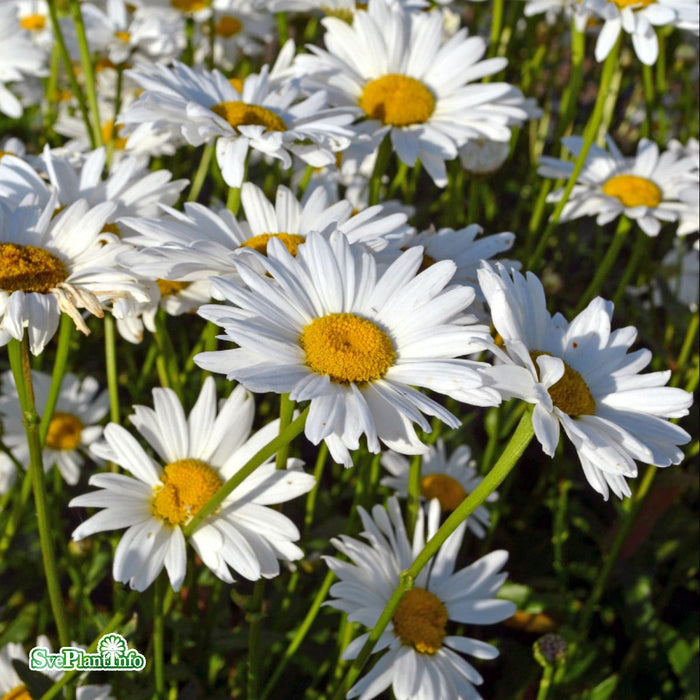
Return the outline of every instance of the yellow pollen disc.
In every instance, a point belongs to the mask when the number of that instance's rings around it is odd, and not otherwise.
[[[120,136],[121,126],[116,126],[116,134],[115,131],[115,125],[113,120],[104,122],[101,128],[103,143],[108,144],[114,139],[114,149],[123,150],[126,146],[128,139]]]
[[[126,43],[130,41],[130,33],[127,31],[119,31],[115,32],[115,37],[121,41]]]
[[[619,175],[611,178],[604,183],[602,190],[604,194],[616,198],[626,207],[646,206],[652,208],[656,207],[661,203],[662,197],[661,189],[651,180],[642,177],[631,175]]]
[[[26,15],[20,19],[20,24],[22,28],[31,31],[40,31],[44,29],[46,25],[46,16],[39,14],[33,14],[31,15]]]
[[[46,439],[46,446],[58,450],[74,450],[80,445],[83,426],[82,422],[79,418],[72,414],[61,412],[55,412],[50,422]]]
[[[163,474],[161,478],[162,486],[155,487],[154,494],[151,504],[151,511],[153,515],[173,527],[183,525],[196,515],[199,511],[223,484],[217,472],[201,460],[187,458],[165,465]]]
[[[564,361],[564,374],[555,384],[549,387],[548,392],[552,400],[553,404],[569,416],[594,415],[596,406],[595,401],[588,387],[580,374]],[[544,355],[552,356],[548,353],[536,351],[530,354],[539,375],[539,369],[536,362],[537,357]]]
[[[247,104],[241,101],[228,101],[214,105],[211,109],[213,112],[225,120],[235,129],[240,126],[247,125],[260,125],[265,127],[267,131],[286,131],[286,124],[277,114],[261,106]]]
[[[275,238],[281,241],[292,256],[296,256],[299,245],[305,242],[305,237],[298,234],[291,234],[282,232],[280,233],[267,233],[258,235],[251,238],[244,242],[241,246],[251,248],[264,255],[267,255],[267,248],[268,242],[271,238]]]
[[[107,57],[102,57],[96,61],[95,66],[95,71],[98,73],[105,70],[112,69],[116,69],[116,65]]]
[[[313,371],[321,375],[328,375],[333,383],[362,383],[379,380],[394,363],[396,356],[391,338],[378,326],[373,322],[350,313],[334,313],[315,319],[302,330],[299,342],[306,355],[306,365]]]
[[[416,587],[405,593],[401,599],[392,619],[395,635],[400,638],[403,644],[413,646],[416,651],[425,654],[434,654],[441,648],[445,633],[448,616],[445,605],[435,595],[424,589]]]
[[[323,5],[319,8],[324,15],[337,18],[348,23],[352,23],[354,16],[353,10],[346,8],[335,8],[331,6]],[[355,2],[355,11],[360,10],[366,10],[368,3],[366,2]]]
[[[210,4],[209,0],[169,0],[172,7],[183,12],[196,12],[205,9]]]
[[[121,233],[119,229],[118,224],[114,223],[106,223],[103,227],[101,232],[106,233],[110,233],[115,235],[121,238]]]
[[[161,279],[157,279],[156,283],[160,291],[162,297],[176,294],[189,286],[190,282],[174,281]]]
[[[467,494],[465,490],[459,482],[450,476],[443,474],[428,474],[421,479],[420,486],[421,494],[428,500],[438,498],[442,512],[450,512],[456,509],[459,504],[463,501]]]
[[[230,15],[223,15],[216,24],[214,30],[215,34],[224,38],[229,38],[237,34],[241,31],[243,25],[239,19]]]
[[[651,4],[653,4],[658,0],[610,0],[621,9],[631,6],[638,6],[639,9],[646,7]]]
[[[62,261],[51,253],[43,249],[28,245],[18,245],[10,243],[0,243],[0,289],[11,292],[16,291],[43,293],[47,293],[66,279],[67,275]]]
[[[368,82],[365,86],[359,99],[359,105],[369,117],[381,120],[385,124],[395,126],[406,126],[428,121],[433,113],[435,106],[435,98],[429,89],[421,82],[411,77],[400,74],[389,74]]]
[[[1,700],[32,700],[32,697],[29,692],[25,685],[21,685],[12,689],[2,696]]]

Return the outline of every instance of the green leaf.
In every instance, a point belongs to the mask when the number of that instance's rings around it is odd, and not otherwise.
[[[613,675],[604,680],[591,690],[589,695],[586,696],[588,700],[607,700],[612,697],[619,683],[619,676],[616,674]]]

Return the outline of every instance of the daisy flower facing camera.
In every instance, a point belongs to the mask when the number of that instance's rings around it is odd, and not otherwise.
[[[505,69],[507,61],[502,58],[482,59],[487,45],[481,37],[467,37],[466,29],[461,29],[450,38],[446,37],[441,12],[413,13],[398,5],[381,0],[370,0],[367,10],[355,13],[352,26],[335,17],[323,18],[325,51],[313,46],[308,47],[315,55],[299,55],[296,60],[300,75],[308,76],[309,84],[327,89],[332,103],[352,108],[367,121],[357,127],[377,143],[388,134],[399,159],[412,166],[418,158],[437,186],[444,187],[447,182],[445,161],[456,159],[459,147],[469,139],[486,138],[507,143],[510,137],[509,124],[520,123],[529,117],[521,92],[507,83],[468,84]]]
[[[591,147],[578,180],[563,209],[560,221],[567,221],[583,216],[595,216],[599,225],[607,224],[622,214],[635,221],[648,236],[657,236],[663,222],[673,222],[689,216],[691,206],[681,198],[684,190],[692,181],[698,187],[697,160],[678,149],[670,149],[660,154],[656,144],[646,139],[640,140],[635,157],[624,157],[608,135],[607,142],[609,152],[595,145]],[[575,163],[544,156],[540,161],[539,174],[546,177],[568,179]],[[561,139],[567,149],[576,157],[583,146],[583,139],[578,136]],[[561,198],[563,189],[551,192],[546,201],[555,202]]]
[[[208,377],[194,407],[187,418],[175,393],[168,389],[153,389],[154,409],[138,405],[130,419],[160,458],[156,462],[126,429],[111,422],[105,429],[106,442],[91,447],[94,453],[123,467],[133,475],[97,474],[89,482],[101,489],[75,498],[68,505],[103,508],[73,531],[74,541],[101,531],[128,528],[116,549],[113,567],[114,578],[140,591],[147,589],[165,565],[173,589],[180,589],[186,569],[185,539],[182,530],[229,478],[278,433],[278,421],[273,421],[249,437],[256,408],[244,388],[238,386],[217,410],[214,380]],[[250,580],[275,577],[279,572],[278,559],[290,561],[302,557],[302,552],[294,543],[300,534],[290,519],[268,506],[284,502],[311,490],[315,479],[296,468],[277,471],[269,460],[243,481],[191,535],[190,541],[205,565],[226,583],[234,582],[230,569]],[[296,467],[299,461],[290,459],[288,467]]]
[[[315,445],[324,439],[334,459],[351,467],[350,451],[359,448],[359,438],[365,434],[369,451],[379,452],[379,440],[400,453],[415,454],[428,450],[416,434],[413,423],[430,432],[430,426],[423,414],[434,415],[453,427],[460,423],[441,405],[413,387],[426,388],[474,405],[492,405],[498,402],[498,393],[483,385],[482,363],[456,358],[482,349],[488,341],[486,327],[472,324],[473,318],[462,314],[475,296],[470,288],[454,286],[446,290],[456,266],[445,260],[416,275],[423,259],[422,247],[409,248],[379,277],[373,256],[349,244],[346,236],[335,230],[329,238],[311,231],[294,258],[277,238],[267,242],[267,257],[251,252],[257,257],[255,270],[241,259],[236,265],[244,285],[214,277],[213,288],[230,304],[202,306],[198,314],[224,328],[224,339],[237,343],[238,348],[195,355],[195,362],[204,369],[225,374],[255,392],[289,393],[293,401],[312,401],[304,433]],[[257,271],[260,264],[268,276]]]
[[[680,463],[684,455],[678,446],[691,439],[685,430],[663,419],[684,417],[692,403],[692,394],[677,388],[666,387],[671,371],[638,374],[651,362],[651,351],[643,350],[627,353],[636,337],[636,329],[629,327],[611,331],[612,303],[597,297],[569,324],[559,313],[552,317],[547,310],[543,287],[535,275],[508,271],[499,265],[495,271],[485,262],[479,272],[479,281],[490,308],[495,329],[502,338],[505,350],[493,350],[502,363],[487,370],[505,398],[517,397],[535,405],[532,418],[535,434],[546,454],[554,456],[562,427],[576,449],[585,475],[591,486],[607,500],[610,489],[620,498],[632,495],[624,477],[637,477],[636,460],[662,467]]]
[[[448,539],[415,579],[414,587],[404,594],[389,624],[377,642],[375,651],[385,651],[372,668],[348,693],[349,698],[360,696],[364,700],[374,697],[390,686],[397,700],[432,700],[436,698],[467,700],[480,697],[473,686],[483,683],[482,675],[457,652],[485,659],[498,657],[498,650],[489,643],[447,632],[450,621],[470,625],[494,624],[511,617],[517,607],[511,602],[494,598],[508,575],[500,571],[507,559],[507,552],[501,550],[492,552],[465,568],[454,571],[465,528],[464,522]],[[426,533],[424,511],[419,510],[413,541],[409,541],[397,500],[390,497],[386,509],[375,505],[370,516],[362,507],[358,508],[364,528],[363,535],[369,544],[344,535],[330,541],[350,562],[331,557],[323,557],[340,580],[329,589],[334,599],[325,603],[346,613],[350,622],[358,622],[371,629],[377,621],[398,583],[401,572],[409,568],[425,544],[438,530],[439,508],[434,501],[429,513]],[[355,659],[369,635],[365,632],[352,642],[343,653],[343,658]]]

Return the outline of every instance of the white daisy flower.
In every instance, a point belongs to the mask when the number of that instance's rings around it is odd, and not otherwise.
[[[576,448],[585,475],[591,486],[607,500],[610,489],[620,498],[632,495],[624,477],[637,477],[636,460],[662,467],[680,463],[684,456],[679,446],[691,439],[686,431],[663,419],[684,417],[692,403],[692,395],[682,389],[666,387],[671,371],[638,374],[651,362],[651,351],[643,350],[627,353],[636,338],[636,329],[629,327],[611,331],[612,303],[597,297],[569,324],[559,313],[553,317],[547,312],[543,287],[535,275],[528,273],[527,277],[499,266],[494,270],[485,262],[479,272],[479,281],[490,308],[495,328],[503,341],[505,352],[497,348],[494,352],[505,363],[486,370],[506,398],[517,397],[535,405],[532,418],[534,431],[546,454],[553,457],[559,441],[561,426]]]
[[[73,540],[80,540],[97,532],[127,528],[116,550],[113,566],[114,578],[140,591],[148,587],[165,565],[173,589],[178,590],[184,579],[186,567],[185,539],[182,530],[224,483],[279,432],[279,421],[273,421],[250,436],[256,407],[244,388],[238,386],[227,399],[219,403],[218,416],[214,379],[207,377],[196,403],[187,418],[175,393],[168,389],[153,389],[154,409],[136,405],[130,420],[159,457],[155,460],[147,454],[139,442],[124,428],[111,422],[104,430],[106,442],[92,446],[92,452],[123,467],[135,477],[108,473],[91,476],[89,483],[101,489],[73,499],[68,505],[103,508],[73,531]],[[204,520],[189,538],[193,547],[207,567],[226,583],[234,582],[230,569],[250,580],[275,577],[279,572],[278,558],[290,562],[304,555],[294,543],[300,536],[293,522],[270,506],[287,501],[311,490],[315,479],[299,469],[276,470],[274,462],[266,461],[226,498],[217,511]],[[298,460],[289,460],[288,467],[298,467]]]
[[[696,245],[688,249],[683,241],[677,239],[674,246],[662,259],[659,271],[659,275],[663,280],[668,289],[680,303],[688,307],[692,313],[696,313],[698,309],[699,295],[698,280],[700,276],[700,253]],[[663,306],[663,296],[658,283],[653,284],[652,294],[655,305]]]
[[[188,143],[196,146],[216,140],[217,159],[225,182],[232,187],[240,187],[243,181],[246,159],[250,148],[280,161],[283,167],[290,168],[293,153],[315,168],[334,163],[334,153],[348,146],[352,132],[345,128],[352,120],[352,114],[346,110],[326,108],[326,94],[319,90],[302,100],[298,85],[294,81],[275,88],[270,85],[269,68],[264,66],[259,74],[251,74],[240,84],[228,80],[218,71],[195,71],[180,62],[171,67],[142,65],[138,71],[127,71],[128,75],[146,90],[124,113],[122,119],[125,124],[156,123],[182,135]]]
[[[201,367],[237,380],[252,391],[288,393],[293,401],[312,401],[304,433],[314,445],[324,439],[334,460],[352,466],[349,450],[358,449],[360,436],[365,434],[369,451],[378,453],[380,440],[392,449],[405,454],[420,454],[428,450],[415,433],[414,422],[429,433],[431,427],[423,414],[434,415],[454,428],[460,422],[441,405],[413,387],[426,388],[478,406],[498,403],[497,393],[483,385],[479,362],[454,358],[481,350],[486,339],[484,326],[477,326],[463,312],[475,296],[473,290],[458,285],[446,290],[456,267],[444,260],[417,275],[422,259],[422,247],[410,248],[379,277],[375,261],[370,254],[350,245],[343,233],[333,232],[329,239],[312,231],[293,257],[276,238],[268,243],[267,257],[259,256],[258,263],[268,274],[261,274],[241,259],[236,266],[245,286],[215,277],[212,285],[231,305],[203,306],[198,314],[224,328],[224,339],[237,343],[240,348],[198,354],[194,361]]]
[[[422,458],[421,467],[420,494],[428,510],[430,501],[437,498],[442,514],[451,512],[484,480],[476,471],[476,462],[471,459],[471,449],[466,445],[461,445],[447,458],[443,441],[439,439]],[[382,455],[381,463],[392,475],[382,478],[381,484],[393,489],[402,497],[407,497],[410,465],[406,458],[394,452],[387,452]],[[482,504],[467,519],[467,527],[476,537],[483,538],[490,523],[489,510]],[[498,493],[493,491],[485,501],[491,503],[498,499]]]
[[[79,200],[55,216],[56,201],[54,196],[44,208],[36,206],[19,206],[13,209],[0,200],[0,345],[6,345],[12,337],[21,341],[26,327],[31,352],[37,356],[57,331],[61,311],[67,313],[81,332],[90,334],[79,308],[99,317],[104,315],[103,308],[119,298],[132,297],[136,300],[147,298],[134,278],[117,264],[117,256],[125,247],[113,234],[102,231],[116,204],[103,203],[91,208],[85,200]]]
[[[29,691],[15,669],[12,661],[18,661],[28,666],[29,658],[23,646],[15,642],[11,642],[0,648],[0,690],[3,700],[27,700],[31,698]],[[76,700],[114,700],[109,683],[100,685],[83,685],[75,688]],[[63,675],[63,671],[55,669],[47,669],[41,672],[41,676],[52,683],[57,682]],[[52,646],[50,640],[44,635],[39,635],[35,646],[47,648],[52,653]],[[77,643],[72,646],[81,646]]]
[[[465,528],[464,522],[448,539],[415,579],[414,587],[404,594],[390,622],[375,646],[375,652],[385,652],[366,675],[354,685],[346,697],[368,700],[391,686],[397,700],[432,700],[439,698],[470,700],[481,697],[473,686],[483,683],[482,675],[460,655],[467,654],[480,659],[494,659],[499,651],[492,645],[473,638],[448,633],[449,621],[470,625],[487,625],[500,622],[512,616],[517,608],[513,603],[495,597],[508,575],[501,571],[509,555],[503,550],[493,551],[467,567],[454,571]],[[358,508],[364,529],[363,536],[369,544],[347,536],[331,539],[334,546],[351,561],[342,561],[334,557],[323,557],[340,580],[329,591],[335,598],[325,603],[348,614],[348,620],[372,629],[398,584],[401,572],[409,568],[424,545],[438,529],[439,509],[437,501],[432,502],[426,529],[423,511],[419,510],[413,541],[409,541],[397,500],[390,497],[386,509],[375,505],[370,516],[362,507]],[[356,658],[369,634],[364,632],[344,650],[343,659]]]
[[[681,191],[691,179],[697,186],[698,174],[693,157],[681,155],[677,150],[668,150],[660,154],[656,144],[646,139],[640,139],[635,157],[624,157],[608,135],[607,141],[608,151],[593,144],[578,179],[562,211],[560,221],[568,221],[583,216],[596,216],[597,225],[607,224],[622,214],[634,220],[648,236],[657,236],[663,222],[673,222],[683,218],[689,207],[681,198]],[[544,177],[568,179],[575,163],[542,156],[538,173]],[[576,157],[582,148],[583,140],[580,136],[561,139],[567,149]],[[553,202],[560,201],[564,188],[551,192],[546,201]]]
[[[107,414],[109,406],[106,392],[100,392],[97,380],[89,376],[80,381],[74,374],[68,373],[64,376],[54,413],[50,421],[43,452],[43,467],[48,472],[55,463],[66,483],[73,485],[77,483],[90,445],[102,436],[102,427],[96,424]],[[20,406],[19,398],[12,373],[8,371],[1,376],[0,411],[3,427],[2,440],[16,462],[22,465],[28,465],[30,461],[23,416]],[[51,376],[37,371],[32,371],[32,380],[36,403],[40,410],[46,404],[51,383]],[[10,469],[13,465],[8,455],[0,454],[0,470]]]
[[[698,0],[584,0],[585,9],[590,10],[601,18],[604,22],[596,43],[595,52],[596,60],[603,61],[614,46],[622,30],[631,35],[635,53],[642,63],[653,66],[658,57],[658,41],[654,27],[670,25],[676,26],[693,13],[697,23]]]
[[[331,103],[351,108],[367,120],[359,129],[377,144],[388,134],[399,159],[412,166],[418,158],[438,187],[447,183],[445,162],[457,157],[459,147],[469,139],[486,137],[498,141],[509,141],[511,125],[527,119],[527,111],[508,102],[515,96],[522,99],[520,91],[506,83],[468,84],[504,69],[507,62],[503,57],[481,60],[486,50],[486,42],[480,37],[467,37],[466,28],[446,38],[441,12],[412,13],[382,0],[370,0],[367,11],[357,12],[352,25],[331,16],[322,20],[326,32],[324,39],[326,50],[308,46],[314,55],[297,56],[296,65],[308,84],[328,89]]]
[[[45,63],[46,57],[43,51],[31,41],[27,31],[22,28],[15,7],[5,2],[0,7],[0,45],[2,49],[0,53],[0,112],[16,119],[22,116],[23,110],[20,100],[8,89],[7,84],[24,81],[31,76],[40,76],[46,73]]]

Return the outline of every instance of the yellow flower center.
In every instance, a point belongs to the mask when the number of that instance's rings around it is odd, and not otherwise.
[[[113,140],[115,150],[121,150],[125,149],[128,139],[120,136],[121,126],[117,126],[115,131],[115,127],[114,120],[110,120],[103,123],[101,129],[103,143],[108,144]]]
[[[626,207],[646,206],[652,208],[657,207],[662,199],[661,189],[652,181],[642,177],[631,175],[618,175],[607,180],[602,187],[603,194],[616,198]]]
[[[438,498],[442,512],[449,512],[455,510],[467,495],[465,490],[459,482],[450,476],[443,474],[428,474],[421,479],[420,486],[421,493],[427,500]]]
[[[251,248],[264,255],[267,255],[267,248],[268,242],[272,237],[280,240],[292,256],[296,256],[299,245],[305,242],[305,237],[298,234],[291,234],[282,232],[280,233],[265,233],[252,237],[243,243],[242,246]]]
[[[183,525],[195,516],[221,486],[223,482],[216,471],[201,460],[188,458],[173,462],[166,465],[161,479],[162,485],[154,487],[154,494],[151,504],[151,511],[153,515],[172,527]]]
[[[72,414],[61,412],[55,412],[50,422],[46,439],[46,446],[53,449],[60,450],[74,450],[80,445],[83,426],[82,422],[79,418]]]
[[[211,110],[230,124],[235,129],[240,126],[247,125],[260,125],[265,127],[267,131],[286,131],[286,124],[277,114],[261,106],[247,104],[241,101],[228,101],[212,106]]]
[[[110,233],[117,236],[117,237],[121,237],[121,233],[119,227],[117,223],[111,222],[113,223],[106,223],[103,227],[101,233]]]
[[[1,700],[32,700],[32,697],[29,692],[25,685],[20,685],[12,689],[2,696]]]
[[[162,297],[176,294],[188,287],[190,283],[189,282],[175,281],[161,279],[157,279],[156,282]]]
[[[240,78],[232,77],[228,81],[240,95],[243,91],[244,80]]]
[[[388,74],[369,82],[365,86],[359,99],[359,105],[368,116],[393,126],[404,126],[426,122],[432,116],[435,106],[435,99],[428,87],[418,80],[402,74]]]
[[[115,33],[115,37],[121,41],[127,44],[130,40],[130,33],[127,31],[118,31],[116,32]]]
[[[445,629],[448,618],[446,607],[438,597],[424,589],[416,587],[405,593],[401,599],[392,619],[395,634],[400,638],[403,644],[413,646],[416,651],[425,654],[434,654],[441,648],[445,633]]]
[[[587,385],[579,373],[564,362],[564,374],[555,384],[549,387],[548,392],[554,405],[569,416],[594,415],[596,406],[595,401]],[[536,362],[537,357],[544,355],[551,356],[550,353],[537,351],[530,354],[539,375],[539,369]]]
[[[17,291],[40,293],[47,293],[66,279],[67,275],[62,261],[51,253],[43,249],[28,245],[18,245],[11,243],[0,243],[0,289],[10,292]]]
[[[631,6],[638,6],[639,8],[643,8],[647,6],[656,2],[658,0],[610,0],[613,4],[617,5],[621,9]]]
[[[331,6],[323,5],[319,8],[324,15],[337,18],[348,23],[352,23],[354,16],[354,10],[347,8],[335,8]],[[368,3],[366,2],[355,2],[355,11],[360,10],[366,10]]]
[[[196,12],[205,9],[210,4],[209,0],[169,0],[172,7],[183,12]]]
[[[46,25],[46,16],[39,14],[31,14],[25,16],[20,19],[20,24],[22,28],[31,31],[40,31],[44,29]]]
[[[224,38],[229,38],[237,34],[241,31],[243,25],[239,19],[231,15],[222,15],[214,27],[215,34]]]
[[[393,364],[396,356],[391,338],[378,326],[373,322],[350,313],[333,313],[315,319],[302,330],[299,343],[306,354],[306,365],[317,374],[328,375],[334,383],[363,383],[380,379]]]

